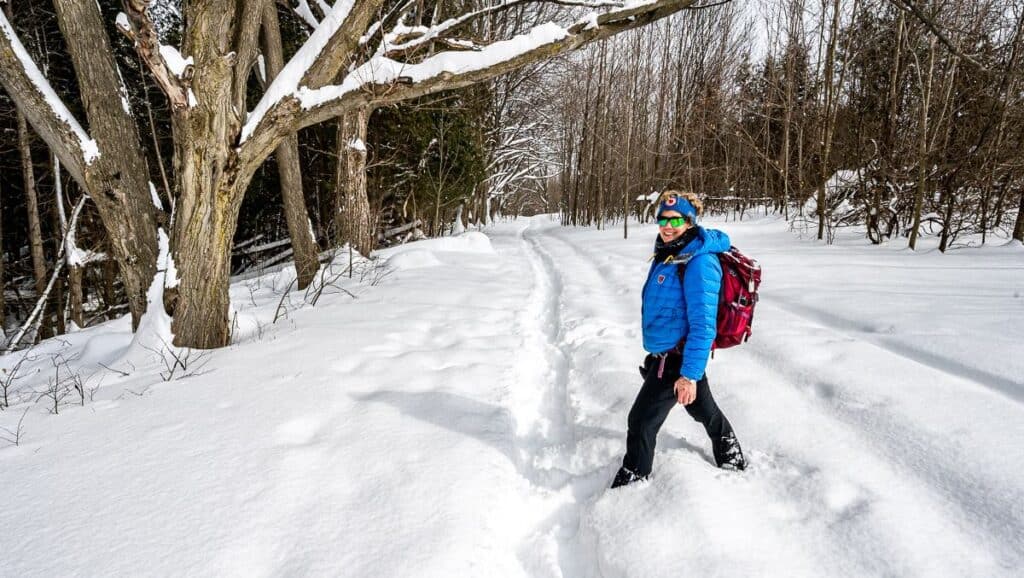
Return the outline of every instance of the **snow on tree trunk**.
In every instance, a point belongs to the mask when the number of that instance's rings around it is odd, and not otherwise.
[[[366,168],[367,151],[365,142],[370,111],[365,108],[360,108],[344,115],[338,122],[338,136],[339,158],[336,176],[336,193],[337,197],[336,230],[339,234],[335,244],[350,243],[360,254],[367,255],[374,249],[373,226],[366,189]]]
[[[125,285],[134,324],[145,310],[145,289],[155,270],[156,236],[154,209],[149,199],[148,174],[133,121],[121,98],[110,98],[124,93],[99,10],[95,3],[59,0],[55,3],[64,38],[76,70],[80,92],[88,118],[91,138],[71,114],[26,52],[5,17],[0,17],[0,81],[32,126],[60,159],[63,165],[95,202],[111,243]]]
[[[246,115],[244,92],[252,68],[263,12],[257,1],[192,0],[186,3],[182,51],[159,44],[145,10],[147,2],[127,1],[117,27],[133,40],[142,58],[171,102],[177,199],[170,251],[180,273],[180,285],[161,299],[172,309],[175,345],[208,348],[226,345],[229,339],[228,277],[231,246],[244,193],[257,167],[298,129],[341,117],[346,148],[344,171],[338,170],[344,213],[339,232],[365,253],[371,250],[373,222],[365,192],[365,137],[368,115],[373,108],[479,83],[537,61],[544,60],[675,14],[693,4],[693,0],[652,0],[615,7],[596,1],[591,6],[609,10],[562,26],[551,20],[521,35],[480,45],[476,39],[457,38],[466,25],[516,6],[518,2],[498,3],[411,31],[404,23],[417,4],[406,3],[377,21],[381,0],[336,2],[270,86],[253,111]],[[136,135],[119,95],[121,89],[96,3],[57,0],[64,36],[72,53],[95,141],[83,130],[25,54],[5,18],[0,18],[0,82],[68,169],[96,201],[131,297],[133,318],[145,309],[145,293],[156,272],[157,252],[155,214]]]
[[[232,2],[224,4],[200,1],[189,5],[189,25],[184,44],[184,53],[194,60],[196,71],[202,71],[201,81],[193,83],[190,92],[191,106],[173,117],[175,137],[174,159],[178,193],[171,242],[171,251],[179,273],[180,286],[165,299],[173,311],[174,345],[201,348],[218,348],[229,343],[229,302],[228,291],[231,247],[242,197],[251,173],[243,177],[240,172],[239,159],[234,143],[240,127],[241,113],[233,107],[233,60],[225,55],[223,43],[233,36],[233,22],[237,5]]]
[[[116,64],[99,6],[95,3],[72,0],[55,0],[59,23],[75,68],[92,138],[96,140],[102,153],[86,174],[92,185],[87,189],[94,200],[106,229],[126,287],[134,326],[146,309],[145,292],[156,268],[157,246],[156,208],[151,199],[149,170],[142,150],[137,128],[126,99],[126,90]]]

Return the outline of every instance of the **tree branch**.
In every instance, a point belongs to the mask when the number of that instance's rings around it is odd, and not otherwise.
[[[956,56],[967,62],[979,70],[987,70],[983,65],[970,56],[964,53],[957,47],[950,40],[932,18],[925,14],[918,4],[912,0],[889,0],[899,9],[910,12],[932,32],[940,42],[944,45]]]
[[[448,51],[441,52],[416,64],[407,64],[378,56],[373,58],[347,75],[341,84],[314,90],[303,87],[280,97],[257,118],[251,119],[242,146],[241,156],[251,162],[255,162],[269,154],[280,139],[294,131],[338,116],[361,106],[382,106],[442,91],[461,88],[501,75],[526,65],[575,50],[595,41],[643,26],[689,8],[696,0],[655,0],[613,11],[578,23],[566,29],[550,22],[533,28],[530,33],[483,47],[480,51],[471,53]]]
[[[68,229],[61,243],[53,273],[44,291],[39,297],[33,310],[13,339],[8,344],[2,353],[6,354],[11,352],[22,340],[30,327],[35,325],[47,301],[54,285],[66,260],[64,256],[67,244],[67,235],[72,234],[77,225],[80,214],[88,197],[87,195],[82,195],[74,207]]]
[[[157,83],[166,95],[175,111],[188,107],[187,85],[180,78],[170,71],[166,62],[160,51],[160,43],[154,25],[146,12],[151,0],[123,0],[122,4],[126,18],[118,18],[117,28],[132,41],[138,53],[149,69]],[[187,69],[179,72],[181,78],[188,79],[192,72]]]
[[[545,3],[571,7],[605,8],[609,7],[622,8],[623,2],[614,0],[609,1],[601,0],[592,1],[582,0],[506,0],[506,1],[471,12],[445,21],[428,28],[413,30],[404,30],[398,33],[393,32],[385,36],[385,52],[388,57],[397,59],[402,57],[406,57],[436,41],[443,42],[449,39],[445,35],[479,18],[529,3]],[[395,40],[399,41],[393,45],[390,44]]]
[[[85,173],[88,167],[99,154],[97,146],[74,117],[30,57],[4,14],[0,10],[0,82],[34,129],[54,152],[79,184],[86,188]]]
[[[314,62],[305,73],[299,85],[318,89],[336,80],[337,74],[348,65],[352,55],[358,47],[363,33],[369,25],[373,16],[383,4],[383,0],[339,0],[332,11],[321,21],[321,26],[337,23],[336,28],[328,39]]]
[[[237,110],[244,110],[246,101],[246,91],[249,75],[258,55],[259,35],[265,5],[274,6],[266,0],[239,0],[241,17],[237,27],[236,56],[233,91],[234,97],[234,105]]]

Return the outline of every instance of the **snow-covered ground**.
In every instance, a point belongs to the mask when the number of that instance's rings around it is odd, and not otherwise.
[[[1024,252],[1020,245],[938,253],[869,246],[851,237],[831,246],[797,238],[777,219],[713,223],[764,266],[764,284],[750,343],[717,353],[708,370],[716,397],[734,425],[752,465],[744,474],[714,469],[703,429],[677,409],[661,433],[652,481],[606,491],[623,452],[626,415],[640,381],[639,294],[655,229],[651,225],[606,231],[562,228],[546,216],[382,252],[388,268],[333,282],[315,304],[300,291],[280,299],[294,272],[288,270],[237,283],[231,293],[237,316],[236,342],[230,348],[192,356],[172,375],[150,351],[131,346],[126,319],[44,343],[33,349],[11,383],[12,407],[0,413],[1,438],[9,441],[22,418],[20,445],[0,440],[0,576],[823,576],[1020,576],[1024,555]],[[67,388],[76,374],[83,381],[84,405],[73,390],[53,416],[44,392],[53,383]],[[8,380],[22,352],[0,360]]]

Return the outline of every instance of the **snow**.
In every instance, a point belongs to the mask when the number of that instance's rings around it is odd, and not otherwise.
[[[164,288],[176,288],[180,282],[172,252],[171,253],[169,239],[163,229],[159,229],[159,246],[158,267],[164,274]]]
[[[11,44],[14,54],[32,83],[41,94],[56,117],[64,122],[79,142],[85,164],[90,166],[100,155],[99,147],[95,140],[91,139],[71,113],[31,58],[4,14],[0,14],[0,32],[6,36]]]
[[[582,30],[588,30],[597,28],[599,26],[598,17],[598,13],[594,12],[589,12],[585,17],[580,20],[580,22],[585,22],[586,26]]]
[[[154,205],[158,210],[163,211],[164,209],[160,198],[157,191],[156,187],[152,181],[149,181],[149,187],[151,194],[151,199]]]
[[[192,57],[184,58],[180,53],[177,48],[169,45],[161,44],[159,48],[160,53],[169,71],[176,76],[181,77],[189,66],[194,66],[194,61]]]
[[[347,18],[354,4],[354,0],[338,0],[333,8],[319,24],[307,40],[287,63],[268,88],[266,92],[248,117],[241,133],[240,141],[244,143],[269,109],[283,98],[295,92],[306,73]],[[304,0],[299,5],[309,11],[308,6]]]
[[[1024,248],[1019,243],[946,252],[906,250],[905,241],[876,247],[843,230],[833,246],[798,238],[776,217],[739,222],[705,219],[763,265],[764,280],[750,343],[717,353],[708,370],[715,397],[735,427],[752,466],[741,474],[713,468],[704,430],[677,407],[661,431],[652,480],[613,491],[606,490],[624,449],[626,417],[640,382],[639,295],[656,226],[631,223],[628,241],[618,229],[562,229],[553,216],[498,223],[482,232],[412,243],[377,252],[379,268],[359,257],[353,277],[341,273],[314,307],[292,286],[293,267],[239,282],[230,289],[237,322],[231,347],[190,356],[189,368],[164,382],[167,367],[154,354],[125,356],[132,339],[127,318],[44,342],[34,348],[13,386],[13,407],[0,413],[0,428],[13,429],[24,414],[21,446],[0,441],[0,485],[6,493],[0,516],[0,575],[21,577],[79,575],[609,576],[1017,576],[1024,559],[1024,379]],[[36,402],[61,354],[86,382],[85,405],[67,404],[54,416]],[[171,336],[147,315],[145,335]],[[25,351],[0,358],[8,372]],[[149,296],[155,304],[164,283],[156,279]],[[346,251],[329,271],[347,271]]]
[[[379,55],[372,58],[345,76],[341,84],[315,89],[298,85],[308,69],[319,55],[325,43],[343,21],[334,15],[340,11],[346,13],[348,2],[339,2],[331,13],[321,24],[273,82],[252,112],[248,116],[239,141],[245,143],[268,110],[283,98],[293,96],[298,98],[302,107],[309,109],[340,98],[367,84],[387,84],[399,78],[407,78],[412,82],[419,82],[447,74],[459,74],[484,69],[509,60],[544,45],[558,41],[568,36],[568,32],[560,26],[550,22],[534,27],[531,31],[508,40],[496,42],[474,52],[443,52],[414,65],[399,62]]]
[[[367,150],[365,143],[362,139],[356,137],[349,140],[348,144],[348,148],[353,150],[360,151],[365,153]]]
[[[314,29],[319,26],[319,23],[312,11],[308,3],[308,0],[298,0],[298,4],[294,7],[294,11],[304,20],[307,25]]]
[[[260,53],[257,57],[257,69],[260,80],[265,83],[267,78],[266,69],[266,64],[264,56]]]
[[[313,90],[306,87],[299,88],[296,94],[303,108],[309,109],[340,98],[366,84],[386,84],[400,78],[407,78],[411,82],[420,82],[447,74],[462,74],[487,68],[512,59],[544,45],[556,42],[567,37],[569,32],[557,24],[550,22],[532,28],[530,32],[485,46],[480,51],[466,52],[442,52],[416,64],[407,64],[379,56],[375,56],[346,76],[342,83]]]
[[[147,292],[147,310],[140,320],[137,331],[132,335],[128,347],[113,357],[108,350],[110,340],[106,337],[102,338],[99,357],[107,360],[114,364],[120,364],[131,367],[152,363],[155,357],[167,362],[175,355],[180,355],[179,350],[173,346],[172,319],[165,311],[163,297],[165,288],[176,287],[177,281],[170,249],[169,237],[161,227],[158,232],[159,251],[157,261],[157,270]]]
[[[134,116],[132,110],[126,86],[119,66],[117,70],[119,78],[119,90],[123,111],[129,116]]]

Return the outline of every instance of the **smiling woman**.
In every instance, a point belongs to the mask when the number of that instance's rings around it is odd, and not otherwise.
[[[661,195],[657,216],[659,231],[651,267],[642,294],[642,320],[644,349],[649,352],[641,371],[644,381],[628,416],[627,452],[612,484],[613,488],[648,478],[651,472],[657,434],[675,403],[682,404],[693,419],[703,424],[711,440],[716,464],[723,469],[744,470],[746,463],[731,425],[716,403],[710,391],[705,369],[716,334],[716,319],[722,268],[715,254],[730,250],[730,240],[722,231],[701,228],[697,223],[704,206],[694,193],[667,191]]]

